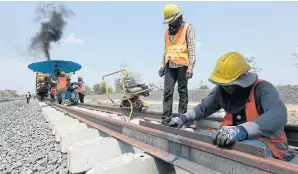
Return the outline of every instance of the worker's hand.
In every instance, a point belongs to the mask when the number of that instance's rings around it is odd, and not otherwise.
[[[189,68],[188,68],[186,72],[186,75],[188,79],[192,78],[193,74],[193,70]]]
[[[163,124],[164,124],[170,127],[174,127],[178,129],[180,129],[186,122],[186,117],[184,115],[180,115],[182,116],[172,118],[168,118],[165,120],[163,120]]]
[[[159,70],[159,76],[161,77],[165,75],[165,67],[163,65]]]
[[[216,132],[215,133],[213,137],[213,144],[220,146],[228,146],[232,145],[235,141],[242,141],[248,138],[248,134],[246,130],[246,129],[241,126],[224,126]]]

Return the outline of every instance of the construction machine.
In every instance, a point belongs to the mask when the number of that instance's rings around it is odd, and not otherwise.
[[[146,111],[148,108],[148,103],[143,100],[139,97],[142,97],[140,96],[147,97],[151,94],[149,94],[149,89],[148,85],[142,84],[131,85],[127,84],[129,85],[125,85],[125,89],[126,96],[124,95],[121,101],[120,106],[122,108],[130,108],[130,104],[131,105],[129,101],[130,100],[132,104],[134,109],[139,111],[140,112]],[[125,81],[128,82],[129,82],[129,80]]]
[[[49,90],[47,79],[49,75],[50,74],[48,74],[37,72],[36,75],[36,85],[35,83],[36,89],[36,95],[37,99],[42,101],[46,98],[47,98]]]
[[[110,76],[117,73],[123,73],[123,71],[125,75],[122,79],[122,84],[121,89],[124,96],[123,97],[120,103],[120,107],[124,109],[130,109],[131,111],[128,119],[130,120],[131,115],[133,111],[134,110],[138,110],[136,111],[142,112],[146,111],[149,107],[148,103],[139,97],[142,97],[140,96],[147,97],[150,95],[149,93],[151,89],[147,86],[149,85],[141,84],[132,84],[131,79],[128,79],[128,75],[129,75],[128,71],[125,67],[124,69],[102,76],[102,80],[105,82],[106,88],[106,94],[113,104],[115,105],[115,103],[111,98],[109,94],[109,90],[108,85],[104,78],[107,76]]]

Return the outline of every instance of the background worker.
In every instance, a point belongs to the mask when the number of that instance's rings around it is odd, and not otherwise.
[[[264,147],[267,149],[267,156],[282,159],[284,158],[288,151],[287,139],[284,131],[284,127],[287,122],[287,109],[280,97],[275,87],[267,81],[258,79],[257,74],[249,72],[251,68],[242,55],[236,52],[231,52],[220,57],[209,80],[217,86],[213,90],[200,104],[188,112],[177,117],[171,119],[167,125],[169,126],[181,128],[181,126],[188,122],[210,116],[212,114],[223,108],[226,113],[220,129],[213,134],[214,145],[223,146],[228,146],[232,144],[236,141],[242,141],[246,143]]]
[[[71,79],[71,78],[72,77],[68,76],[66,78],[67,83],[66,81],[66,85],[65,98],[65,100],[70,100],[71,98],[71,94],[72,90],[71,81],[70,83]]]
[[[63,100],[63,94],[64,94],[66,90],[66,86],[67,82],[65,72],[61,71],[63,72],[58,72],[57,75],[58,78],[56,91],[57,99],[58,103],[61,104]]]
[[[31,97],[31,96],[30,92],[27,92],[26,94],[27,104],[29,104]]]
[[[65,97],[68,101],[69,99],[69,103],[67,104],[74,105],[78,103],[77,91],[76,90],[78,87],[78,82],[71,82],[71,78],[69,75],[67,78],[66,93]]]
[[[176,82],[178,82],[179,106],[178,113],[182,114],[187,112],[188,100],[188,79],[192,78],[193,74],[193,69],[196,61],[195,54],[196,42],[194,29],[191,24],[184,22],[182,13],[177,5],[173,4],[167,4],[164,8],[164,24],[168,24],[168,28],[165,33],[165,46],[163,59],[161,67],[159,71],[160,78],[165,75],[164,84],[163,114],[161,119],[165,119],[171,117],[172,113],[173,99],[173,95],[174,89]]]
[[[84,82],[82,77],[80,75],[78,78],[78,86],[79,86],[77,90],[79,97],[80,103],[84,103],[85,89],[86,86]]]

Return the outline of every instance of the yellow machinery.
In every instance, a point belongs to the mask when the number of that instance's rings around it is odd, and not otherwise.
[[[47,79],[49,76],[49,74],[42,73],[38,72],[36,72],[36,79],[35,86],[37,89],[37,86],[39,79],[45,81],[47,81]]]
[[[105,82],[106,88],[106,94],[113,104],[115,105],[109,94],[108,84],[107,83],[104,78],[107,76],[110,76],[114,74],[124,72],[125,75],[124,76],[122,79],[121,83],[122,87],[121,88],[122,92],[124,95],[119,106],[124,109],[129,109],[129,107],[131,111],[128,120],[130,120],[130,118],[134,109],[138,110],[140,112],[146,111],[148,108],[148,103],[144,101],[140,98],[140,96],[144,96],[145,97],[149,96],[149,93],[150,89],[147,85],[143,84],[139,84],[128,86],[130,85],[126,85],[127,82],[129,82],[128,77],[128,71],[125,67],[124,69],[102,76],[102,80]]]

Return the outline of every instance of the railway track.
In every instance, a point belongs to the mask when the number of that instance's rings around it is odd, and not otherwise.
[[[22,99],[18,99],[20,98],[16,99],[0,99],[0,103],[9,102],[9,101],[22,100]],[[24,100],[25,99],[23,99],[23,100]]]
[[[114,107],[85,104],[79,104],[79,107],[69,107],[47,102],[47,104],[56,109],[66,113],[70,116],[119,140],[138,148],[151,155],[164,161],[180,168],[190,173],[200,173],[204,174],[211,173],[224,173],[222,174],[241,173],[245,174],[254,173],[262,173],[291,174],[298,173],[298,165],[291,163],[266,157],[266,152],[264,148],[237,142],[230,149],[222,149],[213,145],[211,136],[196,133],[197,129],[185,129],[179,130],[172,128],[163,126],[160,122],[160,114],[156,112],[133,112],[132,118],[136,118],[128,122],[124,121],[127,117],[129,111]],[[297,135],[297,127],[288,125],[286,129],[293,145],[298,142],[295,138]],[[211,125],[215,127],[219,122],[221,118],[211,118],[205,120],[207,125]],[[195,128],[196,124],[189,127]],[[108,116],[107,113],[114,116]]]
[[[203,128],[219,128],[220,124],[223,120],[223,118],[221,117],[209,117],[204,119],[197,122],[190,126],[192,128],[196,127],[195,126]],[[79,104],[78,106],[83,108],[97,110],[109,111],[125,115],[129,115],[130,111],[131,110],[125,110],[117,107],[88,104]],[[285,128],[285,132],[287,136],[289,145],[298,147],[298,126],[296,125],[286,125]],[[132,113],[132,117],[135,117],[142,118],[146,120],[150,120],[154,121],[161,122],[161,113],[157,112],[141,112],[135,111]],[[177,113],[172,115],[177,116]]]

